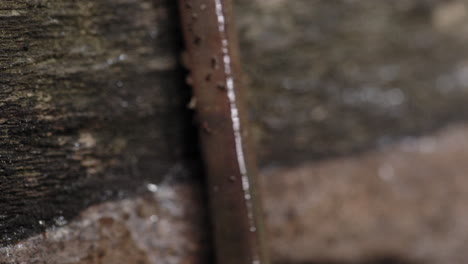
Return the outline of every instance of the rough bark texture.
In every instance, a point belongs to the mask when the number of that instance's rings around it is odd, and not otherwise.
[[[244,60],[251,83],[252,118],[256,124],[261,161],[263,165],[297,163],[308,160],[352,153],[390,142],[394,139],[409,134],[416,135],[437,128],[450,121],[467,118],[468,107],[468,64],[467,33],[468,29],[467,0],[356,0],[352,1],[336,0],[301,0],[297,1],[277,0],[239,0],[238,19]]]
[[[123,197],[140,189],[148,182],[156,183],[169,174],[180,174],[184,169],[188,143],[185,137],[189,123],[184,106],[185,95],[177,62],[178,42],[175,2],[162,0],[88,0],[80,1],[58,0],[1,0],[0,5],[0,245],[14,241],[33,232],[42,231],[45,227],[71,217],[90,204],[112,198]]]

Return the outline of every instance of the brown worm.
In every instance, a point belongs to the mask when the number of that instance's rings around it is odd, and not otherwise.
[[[268,262],[264,243],[262,214],[257,190],[256,169],[253,152],[249,144],[245,103],[242,93],[242,83],[239,53],[233,20],[231,0],[179,0],[179,5],[186,48],[188,56],[190,72],[189,82],[193,89],[194,100],[191,105],[195,107],[200,130],[200,139],[205,168],[213,224],[217,263],[230,264],[263,264]]]

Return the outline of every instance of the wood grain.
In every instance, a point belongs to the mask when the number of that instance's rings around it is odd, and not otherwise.
[[[105,200],[128,196],[143,189],[147,182],[157,183],[162,179],[185,172],[190,149],[190,121],[185,107],[186,95],[177,63],[178,46],[177,26],[173,1],[129,0],[76,1],[58,0],[1,0],[0,5],[0,245],[11,243],[30,234],[42,231],[45,227],[70,218],[91,204]]]

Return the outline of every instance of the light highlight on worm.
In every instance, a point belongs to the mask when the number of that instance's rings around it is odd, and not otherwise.
[[[243,146],[243,142],[239,112],[237,105],[237,100],[235,90],[234,78],[232,73],[231,58],[229,51],[229,44],[227,36],[226,20],[224,14],[224,8],[222,0],[215,0],[216,12],[218,26],[218,30],[221,35],[222,43],[222,51],[224,71],[226,78],[226,86],[229,102],[234,135],[237,160],[238,165],[241,176],[242,183],[249,221],[250,231],[253,232],[257,231],[253,213],[253,207],[251,199],[252,198],[245,156]],[[255,256],[253,263],[255,264],[259,263],[258,256]]]

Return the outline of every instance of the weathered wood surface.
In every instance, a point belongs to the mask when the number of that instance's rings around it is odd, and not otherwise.
[[[251,110],[259,145],[260,160],[263,165],[296,164],[308,160],[353,153],[387,143],[408,134],[417,135],[438,128],[451,121],[467,119],[468,97],[467,0],[400,0],[384,1],[364,0],[352,1],[330,0],[301,0],[297,1],[277,0],[239,0],[237,19],[239,26],[243,58],[251,82],[250,87]]]
[[[99,0],[70,1],[66,0],[1,0],[0,5],[0,246],[68,219],[92,203],[128,195],[144,187],[146,182],[157,183],[169,174],[178,174],[185,169],[185,161],[190,143],[185,136],[189,134],[190,121],[185,110],[185,90],[176,60],[179,47],[174,2],[162,0]]]

